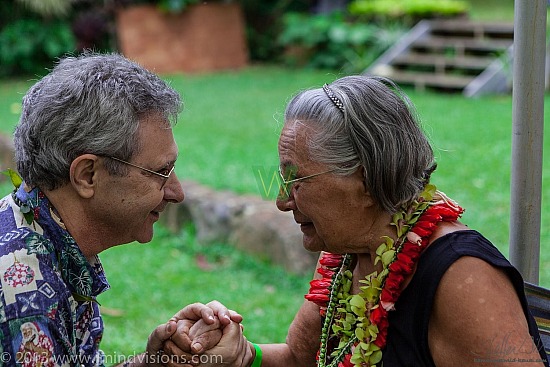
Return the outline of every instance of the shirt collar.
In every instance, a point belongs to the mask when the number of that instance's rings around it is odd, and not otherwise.
[[[91,260],[86,259],[75,240],[64,227],[64,225],[55,219],[51,211],[53,207],[44,193],[38,188],[34,188],[27,192],[23,182],[13,196],[16,203],[23,210],[27,210],[25,207],[30,209],[33,214],[33,222],[28,226],[32,227],[34,223],[41,227],[43,231],[43,236],[52,243],[53,253],[50,253],[53,261],[58,267],[65,282],[76,295],[84,297],[94,297],[110,288],[101,263],[97,255]]]

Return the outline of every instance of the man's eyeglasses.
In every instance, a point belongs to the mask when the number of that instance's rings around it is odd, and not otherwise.
[[[333,169],[310,175],[298,178],[291,178],[296,176],[297,169],[298,168],[294,167],[287,168],[286,179],[281,168],[279,166],[279,174],[281,183],[280,188],[279,197],[285,199],[289,197],[292,189],[292,184],[299,181],[315,177],[324,174],[333,172],[338,169]]]
[[[108,156],[108,158],[112,159],[119,162],[133,167],[138,168],[151,174],[158,176],[162,178],[162,184],[160,189],[162,190],[162,189],[165,185],[168,179],[169,179],[175,168],[174,164],[169,170],[168,168],[161,170],[161,172],[154,171],[140,166],[123,160],[112,156]]]

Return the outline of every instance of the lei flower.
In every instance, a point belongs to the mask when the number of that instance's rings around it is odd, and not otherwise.
[[[382,351],[385,346],[389,324],[388,313],[395,310],[395,304],[404,288],[404,282],[413,272],[422,252],[428,245],[428,239],[441,221],[449,222],[457,220],[464,210],[442,193],[437,191],[434,185],[428,184],[417,200],[408,207],[393,215],[392,222],[397,234],[397,242],[386,236],[382,237],[384,242],[376,249],[375,265],[381,262],[382,266],[380,273],[376,271],[359,281],[362,285],[358,294],[350,294],[352,282],[352,273],[348,268],[351,261],[351,254],[342,255],[323,252],[318,272],[323,278],[310,281],[310,292],[304,297],[320,306],[320,314],[324,318],[320,347],[317,357],[319,367],[375,367],[382,359]]]

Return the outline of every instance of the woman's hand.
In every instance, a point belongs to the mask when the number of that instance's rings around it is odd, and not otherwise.
[[[189,366],[198,364],[198,355],[217,345],[222,336],[222,329],[232,322],[239,324],[242,320],[242,316],[216,301],[212,301],[207,304],[195,303],[187,306],[178,312],[165,324],[158,326],[149,337],[146,354],[139,356],[143,363],[151,366],[164,365],[173,366],[178,365]]]
[[[198,320],[186,333],[187,324],[183,322],[178,322],[178,329],[173,335],[171,340],[167,340],[163,347],[165,353],[176,356],[182,356],[182,360],[187,357],[187,353],[182,347],[186,349],[190,346],[195,350],[195,346],[198,342],[202,348],[201,355],[195,354],[190,360],[194,366],[200,363],[201,367],[213,366],[223,364],[229,367],[245,367],[250,365],[254,357],[253,347],[246,339],[242,332],[242,327],[239,323],[232,321],[227,325],[217,328],[216,322],[212,324],[208,324],[202,320]]]
[[[205,320],[201,319],[191,324],[188,320],[182,320],[178,321],[176,330],[173,334],[170,339],[165,341],[163,348],[166,353],[181,355],[192,353],[196,355],[200,354],[212,348],[218,344],[222,336],[222,330],[223,326],[217,317],[212,323],[208,324]]]
[[[211,301],[205,305],[200,303],[195,303],[187,306],[176,314],[169,320],[177,323],[177,331],[171,341],[176,343],[179,349],[186,352],[199,354],[211,348],[218,343],[221,336],[221,330],[232,321],[238,323],[242,322],[242,316],[234,311],[227,309],[224,305],[217,301]],[[191,330],[196,323],[200,323],[194,329],[193,334],[189,338]]]

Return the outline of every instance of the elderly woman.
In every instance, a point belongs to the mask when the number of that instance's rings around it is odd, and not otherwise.
[[[279,141],[280,168],[282,186],[277,205],[280,210],[292,213],[303,234],[303,244],[306,249],[321,253],[315,277],[305,301],[290,327],[286,343],[261,345],[244,342],[238,327],[227,331],[218,342],[218,336],[202,342],[205,350],[217,341],[218,345],[206,353],[223,355],[224,362],[234,366],[402,366],[460,366],[483,365],[517,366],[517,361],[523,361],[522,366],[548,366],[535,322],[528,310],[521,276],[495,247],[480,234],[457,221],[464,209],[437,189],[429,180],[435,166],[432,148],[420,128],[409,100],[390,80],[375,77],[351,76],[342,78],[322,88],[305,91],[293,98],[286,109],[284,126]],[[201,334],[200,321],[191,328],[191,337]],[[179,353],[174,343],[168,342],[163,349]]]

